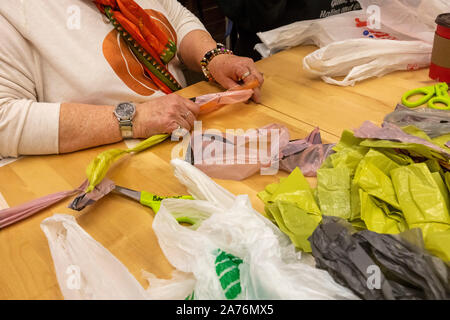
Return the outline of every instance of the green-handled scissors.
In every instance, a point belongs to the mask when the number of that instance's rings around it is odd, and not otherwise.
[[[410,108],[414,108],[418,107],[427,103],[429,108],[443,110],[450,110],[450,97],[448,93],[449,88],[447,83],[443,82],[432,86],[416,89],[409,91],[403,95],[402,100],[402,104]],[[415,95],[423,95],[423,97],[415,101],[408,100]]]
[[[150,208],[156,213],[159,211],[161,205],[161,201],[169,198],[195,200],[191,195],[175,196],[161,197],[151,193],[144,191],[137,191],[130,189],[122,187],[116,185],[113,191],[120,194],[124,195],[140,203],[141,204]],[[180,223],[186,223],[194,226],[197,222],[196,220],[185,216],[175,218]]]

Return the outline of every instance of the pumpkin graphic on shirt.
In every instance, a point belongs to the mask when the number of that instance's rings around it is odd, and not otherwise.
[[[154,92],[160,90],[148,75],[146,74],[142,65],[123,39],[117,31],[114,28],[105,38],[103,42],[103,55],[119,78],[133,91],[138,94],[144,96],[151,96]],[[157,11],[150,9],[144,10],[150,15],[153,20],[169,38],[177,44],[176,33],[172,26],[164,15]]]

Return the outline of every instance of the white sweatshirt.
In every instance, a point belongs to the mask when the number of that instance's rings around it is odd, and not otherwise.
[[[31,154],[49,154],[58,153],[59,112],[61,103],[68,102],[102,105],[114,105],[126,101],[140,102],[163,95],[149,78],[143,74],[142,67],[113,29],[113,27],[90,0],[8,0],[0,2],[0,158]],[[193,30],[205,28],[197,18],[175,0],[136,0],[145,9],[152,9],[151,16],[161,23],[166,33],[179,45],[186,34]],[[169,69],[183,87],[186,81],[180,68],[180,62],[176,56],[169,64]]]

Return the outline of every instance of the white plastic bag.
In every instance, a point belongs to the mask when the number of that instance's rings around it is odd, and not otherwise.
[[[47,237],[60,289],[65,299],[72,300],[83,300],[92,299],[96,300],[123,299],[130,299],[139,300],[146,299],[146,292],[139,283],[131,274],[124,265],[99,243],[95,240],[78,225],[74,217],[69,215],[56,214],[42,221],[41,228]]]
[[[143,276],[151,284],[146,291],[122,263],[78,225],[73,216],[62,214],[56,214],[42,221],[41,227],[47,237],[60,289],[65,299],[70,300],[133,300],[156,299],[184,299],[193,289],[195,281],[192,275],[175,270],[170,280],[158,279],[150,273],[143,271]]]
[[[358,0],[365,12],[369,6],[378,6],[381,10],[380,12],[382,25],[400,34],[432,44],[434,39],[434,34],[436,27],[435,20],[438,15],[450,11],[450,1],[446,0]]]
[[[438,14],[450,11],[450,0],[359,0],[363,10],[350,12],[343,14],[322,19],[299,22],[273,30],[257,34],[263,42],[255,47],[260,53],[265,55],[274,53],[280,50],[303,44],[314,44],[322,48],[304,58],[303,63],[304,68],[312,74],[320,76],[328,83],[345,86],[353,85],[357,82],[371,77],[380,76],[398,70],[414,70],[429,66],[431,59],[432,45],[436,27],[435,20]],[[374,21],[379,18],[379,29],[370,28],[367,21]],[[344,76],[345,80],[339,81],[332,77]]]
[[[361,81],[373,77],[380,77],[391,72],[398,70],[414,70],[426,67],[430,64],[432,48],[432,45],[419,41],[372,40],[370,39],[353,39],[333,43],[316,51],[311,54],[306,56],[303,61],[303,66],[308,72],[319,76],[327,83],[343,86],[353,86],[357,81]],[[345,76],[344,80],[337,80],[333,77]]]
[[[153,228],[163,251],[170,263],[180,271],[193,274],[196,280],[195,288],[192,296],[196,299],[356,299],[352,292],[334,282],[328,273],[303,263],[295,249],[286,236],[268,220],[252,209],[248,196],[234,196],[216,184],[202,172],[183,161],[176,159],[171,162],[175,168],[175,174],[188,189],[197,200],[188,200],[170,199],[164,200],[153,224]],[[201,217],[200,222],[192,227],[180,226],[174,217],[181,212],[184,216]]]

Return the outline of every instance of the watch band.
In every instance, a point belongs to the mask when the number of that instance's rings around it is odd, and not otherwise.
[[[136,108],[134,104],[130,102],[122,102],[117,105],[114,111],[114,115],[115,115],[119,123],[119,128],[121,132],[122,138],[126,139],[133,138],[133,123],[132,121],[134,117],[136,112]]]
[[[121,132],[123,138],[125,139],[132,138],[133,136],[132,121],[130,120],[119,120],[119,125]]]

